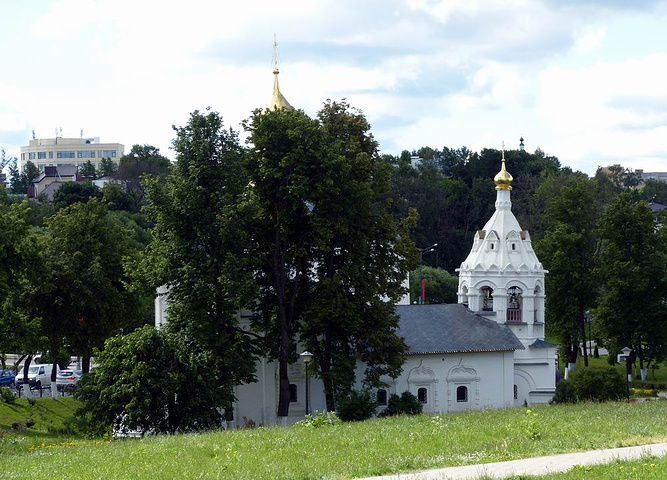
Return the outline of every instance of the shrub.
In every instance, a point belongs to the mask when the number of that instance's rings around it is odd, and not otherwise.
[[[226,392],[215,388],[212,380],[220,373],[215,370],[211,352],[199,349],[183,336],[149,326],[144,326],[127,335],[120,335],[107,339],[104,350],[95,354],[97,366],[81,379],[76,395],[83,403],[83,407],[77,411],[77,416],[86,421],[86,430],[92,434],[101,435],[109,431],[125,433],[134,430],[143,432],[170,433],[209,429],[219,426],[222,418],[216,406],[224,404]]]
[[[22,422],[16,421],[12,423],[11,428],[14,432],[20,433],[24,433],[26,431],[26,427],[24,423]]]
[[[618,400],[624,396],[626,385],[621,374],[613,367],[593,367],[581,369],[572,373],[570,379],[574,388],[577,400],[582,401],[586,400],[593,401],[597,401]]]
[[[387,409],[380,416],[391,416],[404,414],[407,415],[416,415],[422,412],[423,407],[416,396],[406,390],[400,397],[396,394],[392,394],[389,399]]]
[[[8,387],[0,387],[0,400],[8,404],[14,404],[17,397],[15,393]]]
[[[339,398],[337,411],[339,416],[342,421],[362,421],[371,418],[377,405],[369,390],[365,390],[359,391],[353,390],[346,396],[340,399]]]
[[[329,426],[335,426],[340,424],[341,420],[337,416],[335,412],[321,411],[323,412],[317,412],[313,415],[306,415],[304,419],[294,424],[295,427],[317,428]]]
[[[556,404],[572,403],[576,403],[577,399],[575,390],[573,385],[570,380],[562,380],[557,384],[554,396],[550,402]]]

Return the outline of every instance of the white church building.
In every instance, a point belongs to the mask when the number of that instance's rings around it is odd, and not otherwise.
[[[398,332],[410,349],[401,375],[395,379],[387,377],[382,379],[387,387],[377,390],[378,412],[385,408],[389,395],[410,391],[421,401],[425,413],[448,413],[471,409],[495,408],[546,403],[552,398],[555,388],[555,345],[545,342],[544,303],[544,270],[532,247],[529,233],[521,229],[511,209],[510,195],[512,178],[506,170],[503,153],[502,169],[495,179],[497,193],[496,210],[483,229],[476,233],[471,251],[459,269],[458,304],[442,305],[411,305],[407,296],[396,308],[400,321]],[[250,420],[259,425],[277,424],[278,386],[278,363],[268,359],[261,359],[256,364],[257,382],[236,387],[235,418],[238,426]],[[306,412],[306,376],[304,363],[300,360],[289,367],[291,398],[288,423],[302,419]],[[325,410],[326,406],[322,382],[311,375],[309,379],[308,411]],[[160,290],[156,303],[156,327],[167,323],[168,296],[166,290]],[[239,322],[247,327],[253,312],[239,312]],[[364,365],[358,364],[357,387],[362,387]]]
[[[482,229],[475,234],[472,250],[459,268],[458,304],[442,305],[411,305],[408,295],[395,307],[400,319],[398,334],[403,337],[409,349],[402,373],[398,378],[382,378],[386,386],[376,391],[379,412],[385,408],[390,395],[410,391],[420,400],[426,413],[450,413],[470,409],[498,408],[545,403],[551,399],[555,390],[555,363],[556,345],[545,342],[544,281],[545,271],[533,250],[529,233],[521,228],[511,209],[511,176],[505,168],[504,150],[501,170],[495,177],[497,196],[494,213]],[[256,383],[236,386],[234,416],[238,427],[251,420],[258,425],[277,424],[278,388],[278,362],[261,358],[256,365]],[[326,407],[322,381],[309,375],[307,396],[305,364],[300,360],[289,367],[291,401],[288,424],[302,419],[307,411],[324,411]],[[168,321],[168,295],[166,289],[160,288],[156,299],[155,322],[158,328]],[[271,107],[292,108],[279,90],[276,67]],[[248,328],[252,312],[243,311],[238,314],[241,325]],[[359,363],[357,370],[357,389],[362,387],[364,365]]]

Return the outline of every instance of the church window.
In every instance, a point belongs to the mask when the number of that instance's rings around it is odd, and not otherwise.
[[[465,285],[461,287],[461,303],[467,306],[468,306],[468,289]]]
[[[484,287],[481,289],[482,299],[482,311],[493,311],[493,289],[489,287]]]
[[[518,389],[517,385],[514,385],[513,388],[514,400],[518,399]]]
[[[418,399],[421,404],[426,404],[427,402],[427,388],[423,387],[422,387],[418,389],[417,394]]]
[[[518,323],[522,321],[521,313],[522,295],[522,290],[518,287],[515,286],[508,289],[507,323]]]
[[[456,390],[456,396],[457,402],[462,403],[464,403],[468,401],[468,388],[465,386],[458,386]]]
[[[516,250],[516,244],[514,243],[510,244],[512,245],[512,249],[513,251]]]
[[[493,250],[494,250],[494,245],[492,242],[490,245],[490,249]]]
[[[290,402],[296,402],[298,401],[297,392],[297,385],[295,384],[289,384]]]
[[[387,405],[387,390],[385,389],[379,389],[377,392],[377,404],[383,406]]]

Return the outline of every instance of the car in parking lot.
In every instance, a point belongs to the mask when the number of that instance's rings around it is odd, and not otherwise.
[[[31,389],[40,389],[43,387],[50,387],[51,383],[51,373],[53,368],[53,364],[36,364],[34,365],[30,365],[28,369],[28,374],[29,384]],[[22,385],[24,378],[24,369],[21,369],[15,378],[14,383],[17,389]],[[56,366],[56,372],[60,370],[58,366]]]
[[[82,370],[64,369],[66,370],[62,370],[57,374],[56,379],[57,390],[61,391],[69,387],[75,387],[80,379],[82,375]]]
[[[0,386],[11,386],[14,384],[15,376],[13,372],[11,370],[7,369],[0,369]]]

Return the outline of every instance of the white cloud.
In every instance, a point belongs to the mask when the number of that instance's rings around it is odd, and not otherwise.
[[[313,115],[325,99],[345,97],[368,116],[383,150],[394,152],[426,146],[498,147],[503,139],[511,146],[523,135],[528,149],[538,147],[591,174],[599,162],[621,154],[641,162],[662,158],[665,114],[663,87],[667,78],[665,56],[631,50],[632,61],[603,62],[595,56],[618,38],[610,23],[639,18],[632,12],[588,4],[522,0],[425,0],[352,2],[347,0],[222,2],[207,0],[56,0],[43,6],[30,4],[32,25],[17,25],[18,38],[6,37],[6,51],[17,49],[17,65],[5,65],[14,74],[0,78],[0,135],[35,128],[38,136],[52,136],[55,126],[75,137],[83,126],[85,134],[126,144],[151,143],[167,153],[173,135],[171,124],[184,125],[191,110],[210,106],[223,114],[227,124],[235,128],[254,108],[266,105],[272,89],[271,45],[275,31],[282,48],[281,86],[289,101]],[[660,17],[667,11],[642,6]]]
[[[586,26],[582,31],[575,34],[575,50],[588,51],[593,49],[600,45],[606,34],[606,27],[599,27],[595,28],[591,26]]]

